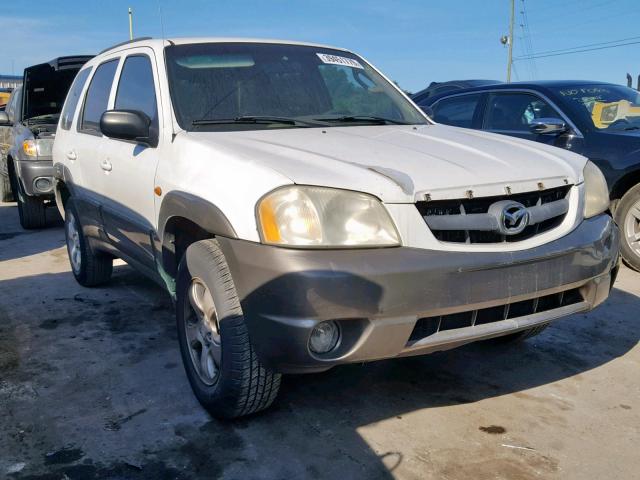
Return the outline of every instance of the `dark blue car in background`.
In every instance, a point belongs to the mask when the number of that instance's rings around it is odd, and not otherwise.
[[[522,138],[562,148],[584,155],[599,166],[607,180],[610,192],[612,213],[623,233],[622,250],[623,258],[628,265],[640,272],[640,92],[624,86],[598,82],[572,81],[538,81],[527,83],[491,84],[472,88],[459,89],[421,99],[414,96],[414,100],[438,123],[493,132]]]

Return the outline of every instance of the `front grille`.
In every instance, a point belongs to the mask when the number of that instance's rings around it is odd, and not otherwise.
[[[584,300],[578,288],[543,296],[532,299],[481,309],[468,311],[446,315],[422,318],[417,321],[409,340],[410,343],[423,339],[442,331],[471,327],[525,316],[579,303]]]
[[[568,198],[571,185],[531,192],[509,195],[463,199],[427,201],[420,201],[416,203],[417,208],[428,224],[430,218],[441,216],[461,216],[473,214],[487,214],[491,205],[502,200],[510,200],[518,202],[529,208],[552,203]],[[479,230],[472,230],[431,229],[434,236],[441,242],[462,243],[472,244],[485,243],[518,242],[548,231],[559,226],[566,216],[567,212],[526,227],[521,233],[514,235],[504,235],[497,231]]]

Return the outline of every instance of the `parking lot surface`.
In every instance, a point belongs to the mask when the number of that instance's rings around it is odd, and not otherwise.
[[[118,261],[111,284],[94,290],[78,286],[70,272],[61,224],[52,210],[52,228],[28,233],[19,227],[15,204],[0,204],[0,478],[39,479],[307,478],[500,479],[634,479],[640,471],[640,346],[640,275],[624,267],[608,302],[596,311],[563,319],[537,337],[517,346],[478,344],[434,355],[339,367],[323,374],[285,377],[280,395],[273,408],[261,414],[233,422],[214,421],[195,401],[181,366],[170,296],[131,268]]]

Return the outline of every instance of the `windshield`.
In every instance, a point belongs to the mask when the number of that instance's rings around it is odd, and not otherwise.
[[[589,85],[567,88],[557,88],[553,90],[579,115],[590,124],[600,130],[619,131],[640,129],[640,92],[627,87],[603,84],[599,85]]]
[[[206,43],[170,46],[165,49],[170,89],[178,124],[185,130],[230,130],[376,124],[426,124],[426,119],[401,94],[362,59],[351,53],[323,48],[291,45],[248,43]]]

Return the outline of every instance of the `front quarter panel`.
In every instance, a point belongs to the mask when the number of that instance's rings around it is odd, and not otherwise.
[[[238,153],[215,147],[215,142],[202,142],[197,137],[203,134],[195,134],[183,131],[177,134],[161,157],[155,181],[164,194],[156,198],[156,211],[160,224],[163,198],[171,192],[179,192],[183,195],[196,197],[216,207],[226,218],[238,238],[256,242],[260,241],[255,218],[255,207],[257,202],[264,194],[278,187],[293,183],[288,178]],[[209,141],[217,135],[226,135],[223,133],[207,134]],[[164,225],[158,224],[159,233],[164,229]]]

